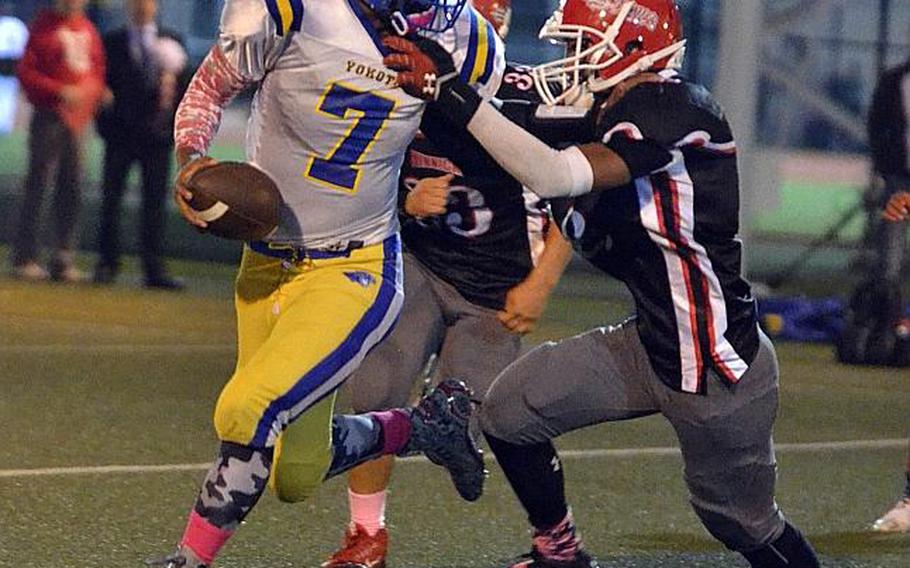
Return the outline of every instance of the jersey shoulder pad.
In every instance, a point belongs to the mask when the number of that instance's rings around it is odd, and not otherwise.
[[[304,5],[303,0],[263,0],[266,6],[270,16],[274,22],[276,27],[276,34],[284,36],[301,30],[304,11]]]
[[[460,14],[453,27],[436,37],[430,36],[450,52],[463,80],[476,88],[483,98],[492,98],[499,88],[506,68],[505,55],[505,47],[492,25],[473,7],[467,6]]]
[[[604,115],[598,130],[602,132],[603,142],[608,142],[617,132],[634,139],[648,139],[667,148],[677,146],[694,132],[709,131],[718,142],[729,142],[732,138],[729,128],[719,106],[707,90],[695,84],[675,79],[663,83],[645,83],[634,88],[613,108]]]
[[[302,0],[226,0],[222,14],[219,37],[219,45],[223,53],[245,79],[256,81],[261,79],[274,63],[284,46],[284,36],[294,30],[294,15],[292,4],[299,6],[299,18],[302,19],[303,9]],[[292,17],[285,22],[282,18],[288,14]]]

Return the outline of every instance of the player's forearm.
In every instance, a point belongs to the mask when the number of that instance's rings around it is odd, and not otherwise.
[[[513,177],[536,194],[546,198],[581,195],[592,190],[594,180],[592,167],[585,156],[576,145],[563,150],[553,149],[510,121],[489,104],[480,104],[467,124],[467,129],[495,160]]]
[[[456,77],[444,83],[438,92],[437,107],[452,123],[465,127],[499,165],[531,191],[544,198],[568,197],[625,186],[633,180],[630,168],[620,156],[599,141],[586,143],[591,138],[583,132],[579,134],[579,144],[562,150],[554,149],[508,119],[490,104],[486,104],[476,92]]]
[[[194,76],[177,110],[175,118],[175,144],[179,158],[181,154],[187,156],[205,154],[208,150],[220,125],[224,109],[236,95],[249,86],[223,54],[217,45],[211,50]]]
[[[555,288],[571,259],[573,252],[571,244],[565,239],[557,228],[551,227],[546,236],[545,247],[536,265],[528,276],[528,280],[550,291]]]

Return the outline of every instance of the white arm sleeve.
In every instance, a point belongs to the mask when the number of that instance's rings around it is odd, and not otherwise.
[[[553,149],[506,118],[491,105],[484,103],[478,109],[468,124],[468,130],[496,161],[520,183],[541,197],[547,198],[575,196],[591,192],[594,181],[593,169],[587,158],[576,145],[563,150]]]
[[[218,44],[225,57],[245,81],[252,82],[260,81],[273,66],[284,50],[286,43],[285,38],[280,35],[277,24],[270,14],[263,0],[226,0],[222,14]]]

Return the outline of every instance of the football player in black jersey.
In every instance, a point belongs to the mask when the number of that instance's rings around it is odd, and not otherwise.
[[[627,284],[636,303],[636,316],[620,326],[600,328],[564,341],[542,345],[508,367],[492,385],[481,410],[481,427],[535,528],[532,552],[514,564],[523,567],[589,567],[595,563],[583,549],[564,495],[563,471],[551,441],[558,435],[592,424],[662,413],[674,427],[680,442],[691,503],[706,528],[727,547],[742,554],[754,568],[818,567],[812,546],[782,514],[774,498],[776,466],[771,433],[778,405],[778,365],[772,343],[759,330],[751,288],[741,275],[741,242],[737,239],[739,195],[735,140],[720,108],[709,92],[677,75],[684,49],[678,10],[673,0],[566,0],[543,29],[542,36],[567,43],[567,57],[533,70],[538,90],[547,103],[557,104],[583,90],[594,94],[595,133],[564,150],[553,149],[503,117],[493,105],[484,104],[450,73],[452,65],[432,42],[395,40],[386,44],[399,53],[385,58],[411,93],[429,92],[452,124],[464,126],[507,171],[543,198],[576,197],[561,207],[560,226],[588,261]]]
[[[405,303],[395,331],[368,355],[349,381],[353,408],[374,410],[397,407],[407,402],[430,357],[437,356],[439,376],[465,378],[477,397],[482,397],[500,371],[520,354],[520,335],[532,330],[573,251],[555,227],[547,231],[549,218],[539,197],[525,189],[493,161],[478,144],[464,144],[470,137],[427,115],[421,126],[421,134],[411,144],[402,169],[400,199],[405,272]],[[389,537],[384,520],[386,492],[394,461],[380,458],[352,470],[349,476],[349,502],[351,518],[342,547],[322,565],[327,568],[376,568],[385,564]],[[571,139],[585,113],[574,119],[548,121],[525,114],[540,102],[528,69],[509,65],[496,95],[506,112],[551,142]],[[473,5],[504,35],[510,21],[508,0],[474,0]]]

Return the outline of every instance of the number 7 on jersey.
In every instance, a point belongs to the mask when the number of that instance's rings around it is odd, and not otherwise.
[[[331,188],[355,194],[359,184],[361,171],[359,164],[380,136],[385,125],[397,105],[397,101],[366,91],[361,91],[337,82],[329,85],[321,99],[317,110],[339,120],[353,120],[345,134],[325,157],[312,157],[304,173],[306,177]]]

